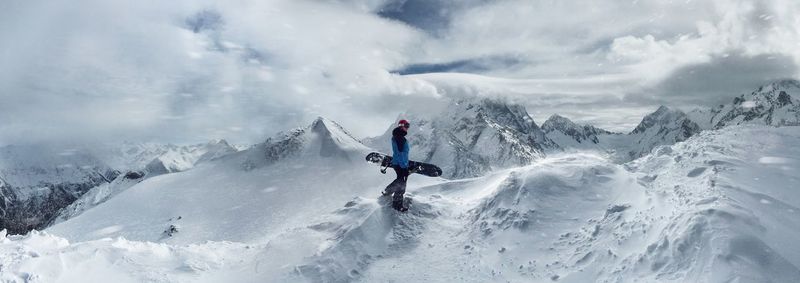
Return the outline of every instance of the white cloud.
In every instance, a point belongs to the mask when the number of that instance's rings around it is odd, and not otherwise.
[[[450,95],[497,95],[513,97],[529,105],[538,118],[557,110],[573,119],[614,126],[635,123],[628,120],[667,98],[675,97],[664,84],[679,81],[680,90],[713,88],[706,77],[687,76],[692,69],[716,72],[718,66],[739,66],[724,75],[741,79],[749,74],[747,65],[764,56],[789,60],[788,66],[767,62],[751,70],[767,70],[770,76],[795,76],[800,59],[800,3],[788,0],[756,1],[723,0],[707,1],[526,1],[374,0],[291,1],[287,0],[222,2],[210,1],[174,1],[162,2],[81,0],[68,2],[14,1],[2,4],[0,18],[0,143],[72,138],[125,139],[151,138],[181,142],[223,137],[246,142],[256,142],[277,131],[305,124],[318,114],[337,120],[360,136],[376,135],[402,110]],[[444,79],[433,76],[400,76],[389,72],[415,63],[433,64],[452,62],[477,62],[479,76]],[[425,18],[424,7],[435,7],[437,16],[424,23],[408,22]],[[718,99],[721,94],[714,92],[706,102]],[[662,99],[649,99],[646,95],[658,95]],[[720,60],[730,55],[737,60]],[[387,15],[387,9],[401,14]]]

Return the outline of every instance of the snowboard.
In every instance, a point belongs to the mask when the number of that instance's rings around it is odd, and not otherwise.
[[[419,162],[415,161],[409,161],[409,168],[410,172],[427,176],[432,177],[437,177],[442,175],[442,170],[437,166],[432,164]],[[366,157],[366,161],[377,164],[384,168],[392,167],[391,162],[393,157],[391,156],[376,152],[371,152]],[[385,169],[382,169],[381,172],[385,174]]]

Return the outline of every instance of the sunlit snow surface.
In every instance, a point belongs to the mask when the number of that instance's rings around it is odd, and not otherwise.
[[[599,155],[584,153],[552,156],[525,167],[500,171],[478,178],[451,181],[412,176],[408,194],[413,200],[410,212],[400,215],[375,196],[392,177],[378,173],[376,167],[324,168],[299,162],[278,168],[243,171],[223,162],[201,166],[189,171],[152,178],[134,186],[93,209],[42,232],[1,238],[0,279],[7,281],[58,282],[347,282],[352,281],[375,282],[604,282],[795,282],[800,276],[800,216],[800,127],[732,127],[704,132],[683,143],[655,149],[652,154],[620,166]],[[161,232],[174,223],[180,230],[170,238]]]

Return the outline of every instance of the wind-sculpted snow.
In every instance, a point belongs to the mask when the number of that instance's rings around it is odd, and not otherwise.
[[[297,266],[295,270],[296,274],[312,282],[348,282],[358,278],[369,266],[373,262],[386,258],[400,256],[406,251],[414,249],[419,243],[420,237],[427,229],[427,224],[436,218],[439,213],[429,204],[417,201],[411,207],[407,213],[399,213],[390,207],[390,198],[382,198],[377,201],[357,198],[346,204],[344,208],[337,210],[323,222],[309,226],[310,229],[330,234],[323,245],[324,249],[318,254],[310,258],[307,263]]]
[[[800,232],[796,215],[800,197],[796,189],[800,183],[797,173],[800,168],[800,152],[794,144],[800,143],[800,128],[792,127],[773,129],[762,127],[730,127],[722,130],[705,132],[685,143],[657,150],[657,153],[629,165],[632,170],[647,172],[650,177],[643,180],[652,190],[666,196],[665,201],[672,204],[673,213],[667,217],[668,223],[648,247],[647,252],[627,259],[626,263],[635,264],[643,271],[651,272],[654,279],[681,281],[713,281],[791,282],[800,277],[800,249],[795,240]],[[782,164],[763,164],[762,157],[784,155]]]
[[[566,153],[537,160],[532,165],[495,171],[482,177],[452,180],[412,177],[407,191],[413,200],[410,212],[398,213],[376,194],[391,178],[376,173],[370,166],[347,169],[312,166],[302,162],[262,166],[244,170],[240,163],[264,151],[241,152],[189,171],[147,179],[97,207],[41,233],[5,238],[0,246],[4,254],[0,279],[76,282],[83,273],[130,281],[267,282],[626,282],[794,282],[800,275],[800,246],[795,243],[800,234],[800,192],[800,175],[800,127],[734,127],[702,132],[674,145],[656,147],[650,154],[630,163],[618,164],[602,154]],[[178,227],[172,237],[163,235],[169,225]],[[132,240],[106,239],[121,236]]]
[[[269,280],[269,277],[252,277],[258,274],[258,253],[264,248],[241,243],[221,242],[209,242],[199,245],[175,246],[161,243],[129,241],[123,238],[108,238],[86,242],[72,243],[65,239],[51,234],[34,230],[26,236],[6,236],[4,232],[0,232],[0,267],[0,281],[5,282],[222,282],[226,281],[247,282],[256,282],[260,280]]]

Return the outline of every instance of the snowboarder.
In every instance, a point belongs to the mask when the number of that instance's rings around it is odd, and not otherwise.
[[[392,195],[392,207],[397,210],[403,212],[409,209],[403,205],[404,195],[406,187],[406,183],[409,175],[409,159],[410,145],[405,137],[410,126],[410,123],[404,119],[398,122],[398,126],[392,132],[391,142],[393,153],[391,164],[396,173],[396,179],[386,187],[383,193],[384,196]]]

